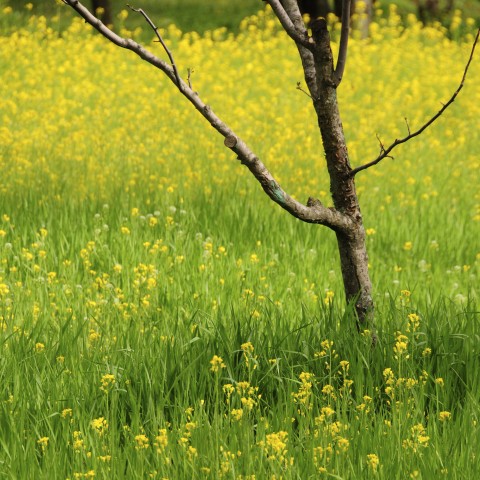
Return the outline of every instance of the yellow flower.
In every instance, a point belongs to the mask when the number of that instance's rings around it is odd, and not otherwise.
[[[444,382],[443,378],[439,377],[434,380],[435,382],[435,384],[440,385],[438,386],[442,387],[444,386]]]
[[[37,443],[41,449],[42,453],[44,453],[48,446],[49,442],[49,437],[42,437],[37,440]]]
[[[343,361],[340,361],[340,368],[341,366],[342,370],[347,371],[349,370],[349,365],[350,367],[349,361],[345,360],[341,360]]]
[[[349,446],[349,440],[345,438],[340,436],[341,437],[337,437],[336,442],[337,442],[337,446],[341,452],[345,452],[348,450]]]
[[[249,354],[252,355],[254,350],[254,347],[251,342],[246,342],[241,345],[241,349],[245,354]]]
[[[79,452],[83,450],[85,446],[84,444],[84,440],[82,438],[82,432],[80,431],[74,431],[73,434],[73,440],[72,447],[74,451],[78,453]]]
[[[198,452],[196,448],[190,445],[187,450],[187,456],[188,456],[190,460],[192,460],[198,456]]]
[[[375,454],[368,454],[367,457],[367,463],[368,467],[372,469],[373,472],[376,472],[378,468],[379,464],[379,459],[377,455]]]
[[[61,417],[64,418],[72,417],[73,413],[73,412],[71,408],[64,408],[61,413]]]
[[[147,436],[143,434],[140,434],[135,436],[135,443],[136,443],[135,447],[137,450],[150,448],[149,447],[149,440]]]
[[[211,366],[210,370],[215,373],[216,373],[221,369],[227,368],[222,358],[216,355],[214,355],[212,359],[210,361]]]
[[[154,446],[159,454],[163,452],[166,448],[168,444],[168,440],[167,429],[159,429],[159,433],[155,438]]]
[[[123,9],[117,16],[119,19],[123,21],[127,19],[129,14],[127,10],[125,9]]]
[[[324,302],[325,305],[329,306],[333,304],[333,299],[335,295],[333,291],[331,290],[327,290],[325,295]]]
[[[451,419],[451,412],[447,411],[443,411],[439,412],[439,420],[442,422],[444,422]]]
[[[280,431],[276,433],[267,434],[265,441],[260,442],[260,445],[263,447],[268,459],[271,460],[278,460],[279,462],[283,462],[287,453],[288,432],[284,431]]]
[[[42,353],[45,349],[45,345],[43,343],[39,342],[38,341],[35,345],[35,349],[36,353]]]
[[[102,390],[106,395],[112,389],[115,384],[115,376],[112,374],[106,374],[102,376],[100,390]]]
[[[108,424],[106,419],[104,417],[100,417],[91,421],[91,427],[101,436],[103,435],[108,428]]]
[[[243,415],[243,409],[232,409],[231,414],[232,418],[236,421],[240,421],[242,419]]]
[[[413,243],[410,241],[408,241],[404,243],[403,248],[405,251],[409,251],[412,250],[413,246]]]
[[[408,313],[408,323],[407,332],[415,332],[418,330],[420,323],[420,318],[418,314],[414,313],[410,313],[409,315]]]

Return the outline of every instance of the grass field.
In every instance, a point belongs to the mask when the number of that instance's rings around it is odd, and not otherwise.
[[[443,118],[421,137],[398,149],[396,157],[358,175],[357,183],[367,229],[379,341],[373,350],[367,333],[357,335],[351,313],[345,308],[334,235],[324,228],[299,223],[269,201],[219,138],[164,77],[129,53],[109,45],[78,19],[61,35],[42,17],[32,16],[26,25],[0,40],[0,350],[0,479],[158,478],[303,479],[312,478],[473,479],[478,477],[480,394],[479,354],[480,178],[479,88],[480,58],[475,58],[464,91]],[[193,88],[248,142],[289,192],[302,201],[313,195],[328,204],[328,179],[310,100],[295,88],[303,77],[294,47],[267,11],[244,21],[236,38],[224,28],[201,36],[169,27],[164,31],[183,76],[191,67]],[[410,16],[405,29],[393,8],[388,18],[373,26],[370,41],[352,40],[346,74],[339,93],[352,164],[358,165],[378,155],[377,133],[385,144],[406,133],[405,116],[413,130],[439,109],[458,85],[473,39],[473,21],[457,16],[451,30],[423,28]],[[123,33],[133,30],[128,12],[123,13]],[[15,12],[5,8],[0,18],[6,26]],[[163,56],[157,43],[148,47]]]

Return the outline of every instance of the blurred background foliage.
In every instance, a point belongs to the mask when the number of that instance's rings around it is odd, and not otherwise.
[[[241,20],[263,8],[265,3],[261,0],[217,0],[213,1],[199,0],[130,0],[109,0],[112,12],[114,24],[121,23],[120,12],[125,9],[128,3],[137,8],[144,8],[159,27],[165,27],[173,23],[183,31],[195,31],[200,33],[220,27],[225,27],[234,32],[238,30]],[[400,16],[405,17],[409,14],[414,13],[427,23],[438,21],[448,27],[455,10],[460,10],[465,17],[472,17],[480,21],[480,0],[374,0],[374,10],[388,12],[388,5],[392,3],[397,4]],[[21,22],[23,15],[27,19],[30,15],[30,9],[35,14],[49,17],[61,14],[60,28],[65,28],[74,14],[72,10],[62,8],[61,0],[0,0],[0,6],[13,8],[16,14],[16,19]],[[145,23],[140,15],[132,15],[129,19],[129,28],[144,27]],[[304,0],[305,5],[316,1],[327,2],[333,12],[334,6],[334,0]],[[91,7],[94,0],[83,0],[84,5]],[[100,4],[108,0],[96,0]]]

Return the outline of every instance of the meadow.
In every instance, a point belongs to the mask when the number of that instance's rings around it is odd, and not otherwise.
[[[345,305],[334,234],[323,227],[301,224],[267,199],[258,184],[164,76],[128,52],[110,45],[77,18],[66,28],[59,28],[65,6],[51,19],[35,15],[0,39],[0,415],[0,479],[241,479],[475,479],[478,475],[480,396],[479,350],[480,185],[480,58],[475,57],[464,89],[445,115],[419,138],[397,149],[395,156],[356,177],[366,225],[379,343],[372,349],[369,332],[357,333],[352,313]],[[243,21],[236,36],[224,28],[200,33],[183,33],[173,25],[162,30],[183,76],[190,68],[192,85],[212,107],[254,149],[287,191],[303,202],[313,195],[329,205],[328,180],[319,134],[309,98],[295,88],[303,76],[295,48],[267,9]],[[393,6],[372,27],[370,39],[362,40],[354,32],[339,97],[352,164],[359,165],[378,155],[378,137],[386,144],[407,133],[406,117],[412,130],[438,111],[459,84],[473,39],[476,22],[457,13],[448,31],[442,26],[423,27],[410,15],[404,23]],[[132,11],[119,13],[121,34],[136,37],[146,34],[130,26]],[[10,24],[11,7],[2,7],[0,25]],[[152,41],[148,47],[163,58],[161,47]],[[331,25],[336,40],[339,26]]]

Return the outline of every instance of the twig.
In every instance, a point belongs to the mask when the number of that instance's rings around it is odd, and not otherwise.
[[[380,147],[380,154],[384,152],[385,150],[385,148],[378,134],[376,134],[376,137],[379,143]]]
[[[190,68],[188,68],[187,71],[187,82],[190,88],[192,88],[191,80],[191,76],[193,72],[194,74],[194,70]]]
[[[404,117],[405,122],[407,127],[408,134],[411,135],[411,132],[407,117]]]
[[[479,28],[473,43],[468,61],[464,70],[460,84],[451,97],[445,104],[442,104],[442,108],[422,126],[411,134],[409,128],[409,133],[405,138],[397,139],[388,147],[374,160],[361,166],[355,168],[350,171],[349,176],[352,177],[356,175],[359,171],[365,170],[377,164],[385,158],[390,157],[389,154],[394,148],[401,144],[402,144],[419,135],[438,119],[455,100],[462,89],[471,63],[473,58],[476,46],[480,36],[480,30]]]
[[[168,56],[174,72],[177,82],[177,87],[182,91],[182,84],[173,56],[171,52],[165,43],[157,27],[148,16],[143,9],[139,8],[135,8],[128,4],[127,3],[127,7],[136,12],[140,13],[145,19],[150,26],[154,31],[158,39]]]
[[[351,0],[343,0],[342,3],[341,34],[339,50],[338,54],[337,65],[334,74],[335,81],[337,86],[340,84],[343,77],[344,72],[346,63],[347,51],[349,35],[350,19],[350,14]]]
[[[298,82],[297,83],[296,89],[302,92],[306,95],[311,99],[313,99],[313,97],[305,90],[301,87],[301,84],[302,83]]]

